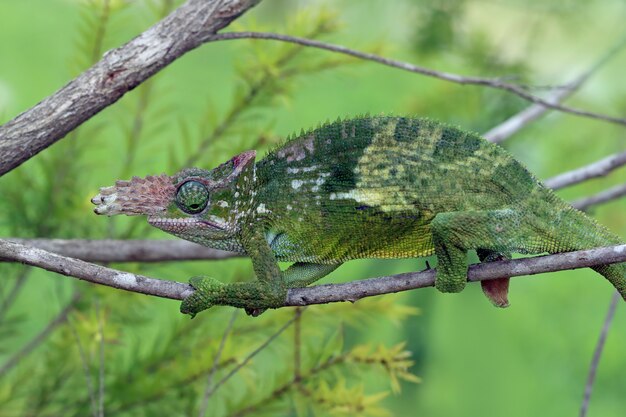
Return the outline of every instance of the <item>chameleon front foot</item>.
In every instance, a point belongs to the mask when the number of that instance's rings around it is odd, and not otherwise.
[[[188,314],[193,318],[196,314],[220,303],[218,301],[224,290],[225,284],[211,277],[200,277],[193,277],[189,279],[189,285],[195,289],[194,293],[183,300],[180,309],[181,313]]]
[[[193,317],[198,313],[215,305],[226,305],[235,307],[244,308],[249,315],[257,316],[269,308],[276,308],[282,306],[286,298],[287,290],[282,286],[269,284],[257,281],[251,282],[241,282],[225,284],[211,277],[191,277],[188,283],[196,290],[193,294],[183,300],[180,309],[181,313],[188,314]]]

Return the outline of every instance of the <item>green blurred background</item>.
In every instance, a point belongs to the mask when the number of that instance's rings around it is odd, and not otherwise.
[[[529,104],[509,94],[474,86],[462,86],[317,50],[300,50],[290,59],[294,47],[273,42],[240,40],[205,45],[184,56],[60,142],[0,179],[0,232],[2,236],[84,238],[168,238],[139,219],[106,219],[93,216],[89,198],[118,178],[178,171],[194,154],[197,166],[210,167],[251,146],[263,152],[284,136],[341,117],[366,113],[428,116],[483,133]],[[234,415],[252,403],[258,405],[250,415],[309,415],[490,416],[577,415],[591,358],[613,289],[590,269],[511,280],[511,307],[503,311],[492,307],[475,284],[459,295],[442,295],[429,288],[351,305],[313,306],[302,315],[303,366],[352,351],[357,346],[393,346],[404,341],[413,361],[409,371],[422,379],[418,385],[401,379],[401,392],[392,392],[390,373],[383,369],[341,367],[310,381],[310,391],[291,389],[279,397],[271,393],[292,375],[293,333],[291,329],[211,398],[207,415]],[[7,360],[47,325],[77,289],[83,294],[67,321],[0,380],[0,416],[37,415],[91,415],[84,365],[96,387],[99,369],[98,352],[103,338],[105,348],[105,413],[109,415],[196,415],[207,378],[185,379],[210,366],[232,310],[218,307],[191,322],[178,314],[178,303],[88,285],[46,272],[0,263],[0,301],[20,282],[24,282],[0,320],[0,365]],[[536,86],[559,85],[584,71],[625,34],[626,3],[619,1],[460,0],[422,1],[306,1],[264,0],[226,30],[263,30],[307,36],[449,72],[494,77]],[[153,24],[163,13],[180,3],[164,0],[138,1],[0,0],[0,123],[6,122],[61,87],[109,49],[120,45]],[[542,179],[626,149],[624,128],[606,123],[552,112],[502,144]],[[598,370],[589,416],[626,416],[626,313],[620,304]],[[613,115],[626,115],[625,52],[621,52],[597,73],[567,104]],[[224,280],[247,279],[252,272],[248,260],[162,264],[123,264],[111,266],[161,278],[183,281],[192,275],[207,274]],[[240,360],[294,314],[285,308],[254,319],[239,315],[222,357]],[[342,267],[322,282],[337,282],[425,268],[422,260],[352,262]],[[626,201],[622,199],[594,208],[592,215],[620,236],[626,236]],[[564,199],[580,198],[626,181],[623,168],[606,177],[560,191]],[[374,405],[352,410],[323,389],[325,382],[339,395],[365,395]],[[261,93],[249,95],[260,82]],[[378,402],[375,394],[390,393]],[[224,134],[213,134],[223,124]],[[216,374],[226,375],[227,365]]]

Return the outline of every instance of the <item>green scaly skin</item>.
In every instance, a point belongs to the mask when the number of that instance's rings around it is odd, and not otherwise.
[[[622,243],[621,239],[556,196],[503,149],[474,134],[432,120],[401,117],[362,117],[327,124],[287,141],[256,164],[254,151],[246,152],[212,170],[186,169],[171,177],[164,175],[117,182],[115,186],[103,188],[93,200],[98,214],[147,214],[150,224],[176,236],[210,247],[246,254],[252,259],[257,281],[227,284],[205,277],[191,278],[190,283],[197,291],[182,302],[181,311],[193,315],[215,304],[243,307],[253,314],[283,305],[288,288],[303,287],[323,277],[348,260],[362,258],[400,258],[438,256],[436,288],[443,292],[459,292],[464,288],[467,278],[467,251],[476,249],[482,261],[506,258],[512,253],[555,253]],[[614,285],[622,296],[626,296],[626,263],[594,268]],[[508,277],[484,285],[485,292],[497,306],[507,306]],[[280,271],[277,261],[295,262],[286,271]]]

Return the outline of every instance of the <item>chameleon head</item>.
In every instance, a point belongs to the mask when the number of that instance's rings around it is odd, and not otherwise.
[[[117,181],[114,186],[100,188],[100,193],[90,200],[96,205],[94,213],[104,215],[146,215],[151,225],[181,238],[201,243],[211,240],[227,239],[233,236],[239,229],[240,218],[248,213],[253,203],[255,178],[254,171],[255,151],[247,151],[212,170],[205,170],[194,168],[183,170],[173,176],[162,175],[143,178],[134,177],[129,181]]]

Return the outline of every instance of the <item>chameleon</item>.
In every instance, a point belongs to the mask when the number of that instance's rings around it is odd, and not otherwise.
[[[186,168],[172,176],[164,174],[116,182],[114,186],[105,187],[92,199],[97,215],[145,215],[149,224],[170,234],[205,246],[246,255],[252,260],[256,281],[225,283],[211,277],[193,277],[188,281],[196,291],[182,302],[181,312],[193,315],[214,305],[228,305],[243,308],[252,315],[283,305],[288,289],[307,286],[333,271],[346,261],[362,258],[416,258],[437,255],[435,287],[442,292],[459,293],[467,284],[468,252],[475,250],[481,262],[510,258],[512,253],[532,254],[557,253],[622,243],[621,239],[581,211],[564,202],[504,149],[475,134],[431,119],[387,116],[365,116],[328,123],[288,139],[257,162],[255,151],[245,151],[213,169]],[[484,294],[498,307],[508,306],[509,277],[481,282]],[[626,298],[626,263],[593,267]],[[294,262],[282,271],[278,262]]]

